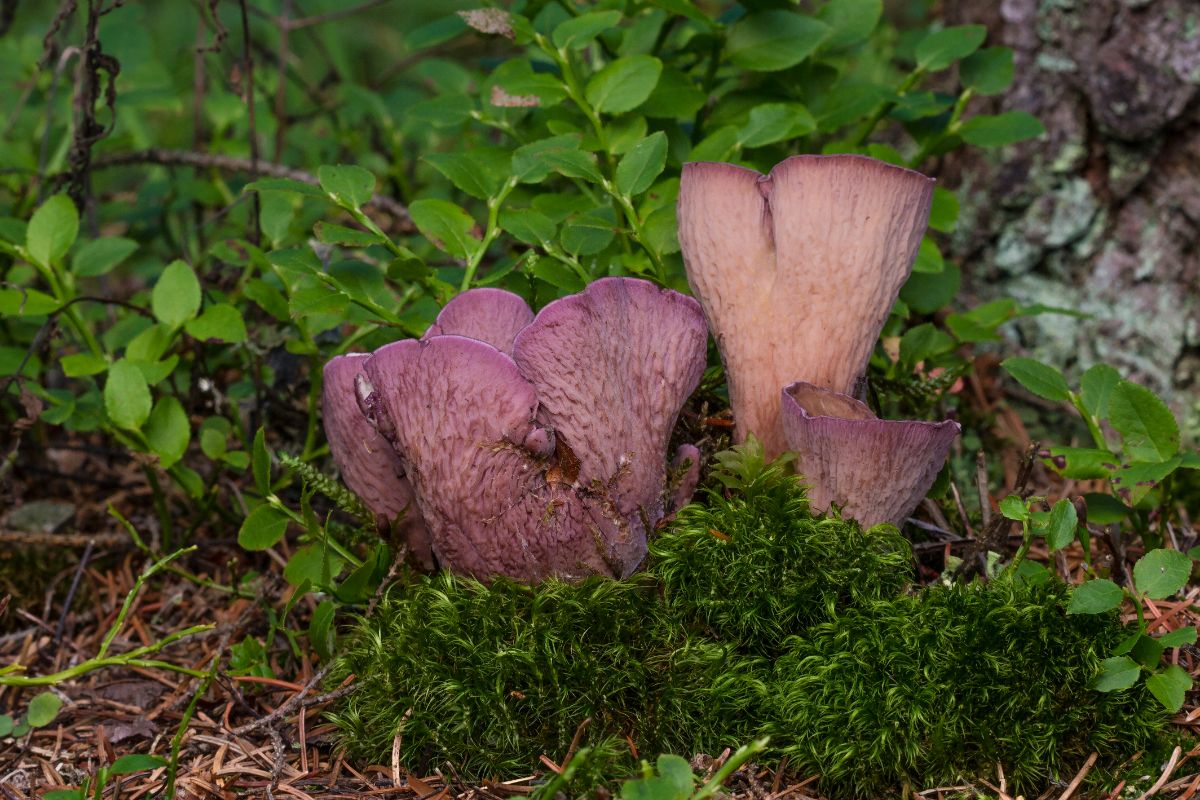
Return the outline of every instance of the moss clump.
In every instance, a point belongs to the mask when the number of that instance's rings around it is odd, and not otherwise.
[[[339,661],[339,675],[356,674],[359,688],[334,715],[346,742],[355,753],[373,759],[387,758],[399,725],[403,724],[402,759],[414,767],[448,761],[466,778],[522,775],[535,766],[540,755],[563,758],[580,723],[590,717],[589,740],[628,736],[641,749],[664,751],[723,746],[746,734],[744,720],[765,689],[757,675],[767,668],[754,660],[736,658],[727,645],[687,636],[684,627],[663,611],[653,580],[643,576],[626,581],[594,579],[575,585],[552,581],[531,587],[500,580],[488,587],[474,581],[442,575],[395,588],[363,626]]]
[[[854,522],[833,518],[813,519],[797,479],[782,473],[766,480],[759,473],[749,490],[742,488],[732,499],[712,492],[707,505],[693,504],[681,510],[674,525],[651,544],[650,572],[662,582],[665,603],[672,612],[713,638],[734,643],[746,652],[775,656],[786,637],[832,618],[840,611],[901,594],[911,581],[912,548],[893,526],[883,525],[864,531]]]
[[[717,477],[734,490],[732,499],[712,492],[706,506],[690,506],[652,546],[648,572],[625,581],[594,579],[575,585],[552,581],[531,588],[503,580],[489,586],[444,575],[397,586],[350,640],[332,679],[356,673],[358,689],[334,714],[348,748],[362,757],[385,761],[402,725],[402,759],[415,770],[449,761],[465,779],[518,776],[536,768],[539,755],[562,759],[582,719],[593,719],[583,745],[597,745],[609,777],[632,768],[626,738],[643,754],[715,752],[770,731],[774,755],[786,754],[795,769],[821,773],[828,796],[887,796],[903,787],[991,775],[1001,763],[1011,784],[1023,792],[1073,770],[1094,750],[1103,756],[1096,772],[1150,743],[1166,719],[1144,688],[1103,696],[1088,686],[1124,631],[1116,616],[1065,616],[1065,585],[1035,587],[1003,579],[986,585],[934,587],[906,596],[911,557],[907,543],[888,525],[863,532],[851,521],[809,518],[800,485],[746,448],[725,459]]]
[[[1166,714],[1142,687],[1105,695],[1088,688],[1101,663],[1126,632],[1115,616],[1065,615],[1067,588],[1058,582],[1039,587],[1004,580],[985,585],[934,586],[915,596],[883,601],[850,611],[787,642],[789,652],[778,661],[771,691],[777,717],[772,724],[773,741],[799,770],[820,771],[825,790],[836,795],[876,796],[905,784],[930,786],[993,773],[1002,764],[1013,791],[1038,792],[1051,777],[1069,777],[1094,750],[1109,763],[1143,748],[1162,733]]]

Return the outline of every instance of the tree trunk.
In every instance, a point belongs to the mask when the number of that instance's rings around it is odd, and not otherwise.
[[[1048,129],[1044,138],[993,153],[968,148],[945,158],[938,175],[948,186],[961,188],[962,214],[950,250],[963,266],[965,294],[981,301],[1009,295],[1024,304],[1041,303],[1085,312],[1089,319],[1046,314],[1018,323],[1018,336],[1031,353],[1074,374],[1096,362],[1106,362],[1168,397],[1188,417],[1200,411],[1200,90],[1200,2],[1190,0],[947,0],[944,16],[949,24],[980,22],[989,26],[989,42],[1013,48],[1017,77],[1005,96],[972,103],[972,111],[1026,110],[1038,116]]]

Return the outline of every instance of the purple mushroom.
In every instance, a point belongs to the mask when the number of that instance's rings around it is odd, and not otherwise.
[[[914,262],[928,220],[933,181],[919,173],[858,155],[804,156],[789,157],[765,175],[730,163],[691,163],[684,165],[678,202],[679,238],[690,283],[705,312],[725,364],[738,442],[753,432],[771,458],[786,449],[780,418],[779,388],[800,379],[846,393],[862,375],[885,320]]]
[[[356,493],[374,515],[379,529],[386,530],[394,526],[418,564],[433,566],[429,535],[414,501],[411,485],[405,478],[400,460],[388,442],[359,410],[355,381],[369,355],[356,353],[333,358],[324,366],[322,398],[325,430],[332,455],[347,486]]]
[[[521,298],[498,290],[470,290],[449,303],[425,337],[386,345],[364,361],[357,382],[363,413],[338,400],[326,400],[327,429],[354,424],[327,419],[350,411],[374,422],[377,434],[387,441],[409,482],[441,566],[483,579],[502,575],[531,582],[551,576],[576,578],[591,574],[627,577],[645,557],[647,532],[676,504],[690,497],[699,463],[694,447],[677,453],[682,478],[668,487],[667,445],[677,414],[703,374],[707,333],[699,305],[690,298],[636,279],[610,278],[595,282],[583,293],[552,302],[533,320]],[[356,466],[350,472],[380,469],[378,462]]]
[[[836,505],[845,517],[856,519],[864,528],[885,522],[900,526],[930,489],[961,427],[955,422],[888,421],[878,419],[865,405],[849,396],[799,381],[782,390],[782,425],[789,448],[797,453],[796,467],[809,485],[808,496],[812,509],[823,512]]]

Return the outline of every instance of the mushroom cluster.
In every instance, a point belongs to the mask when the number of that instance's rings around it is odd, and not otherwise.
[[[928,221],[933,181],[916,172],[857,155],[793,156],[775,166],[768,175],[727,163],[688,163],[683,170],[678,208],[679,238],[690,285],[702,305],[725,365],[738,442],[753,434],[772,458],[789,449],[797,453],[797,467],[807,480],[812,508],[824,511],[835,505],[863,525],[903,521],[929,490],[960,427],[954,422],[883,421],[851,395],[865,371],[873,347],[915,260]]]
[[[582,293],[551,302],[535,317],[520,297],[497,289],[475,288],[451,300],[422,339],[394,342],[372,353],[336,357],[326,366],[323,402],[327,437],[343,478],[383,522],[400,517],[409,546],[429,563],[485,580],[501,576],[527,581],[591,575],[628,576],[645,558],[648,533],[664,515],[690,498],[699,474],[698,451],[688,444],[677,450],[672,469],[667,464],[668,440],[682,405],[698,383],[704,369],[707,332],[700,306],[690,297],[632,278],[605,278],[592,284]]]

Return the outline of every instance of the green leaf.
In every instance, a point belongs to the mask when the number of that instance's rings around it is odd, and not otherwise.
[[[38,694],[30,700],[26,714],[26,720],[31,727],[38,728],[48,725],[57,717],[62,705],[61,699],[51,691],[46,691]]]
[[[622,158],[616,169],[615,178],[617,188],[623,195],[630,197],[640,194],[649,188],[665,167],[668,144],[666,133],[659,131],[650,135],[634,146],[630,152]]]
[[[147,382],[141,369],[135,364],[127,359],[121,358],[110,367],[104,389],[104,397],[105,409],[110,420],[119,427],[128,430],[138,430],[151,414],[152,400]]]
[[[995,341],[999,338],[997,331],[998,327],[1017,315],[1018,311],[1016,302],[1008,297],[981,305],[967,312],[949,314],[946,319],[946,325],[961,342]]]
[[[910,368],[914,368],[917,364],[930,358],[950,352],[956,346],[953,338],[930,323],[925,323],[913,327],[906,331],[901,338],[900,345],[900,362]]]
[[[567,292],[577,292],[582,290],[585,285],[578,275],[568,266],[555,259],[547,257],[535,257],[530,260],[526,268],[528,272],[536,278],[552,286]]]
[[[328,199],[326,191],[313,184],[302,181],[286,178],[263,178],[250,183],[244,187],[244,191],[273,191],[289,193],[310,197]]]
[[[1164,479],[1181,466],[1182,459],[1179,455],[1162,462],[1138,462],[1123,465],[1111,475],[1113,489],[1123,500],[1135,507]]]
[[[374,194],[376,182],[374,175],[365,169],[352,165],[335,166],[323,165],[318,168],[318,179],[322,189],[340,204],[357,209],[366,204]]]
[[[81,247],[72,258],[72,270],[78,277],[93,277],[106,274],[125,260],[137,250],[139,244],[131,239],[120,237],[107,237],[91,241]]]
[[[238,542],[241,547],[250,551],[259,551],[269,549],[283,538],[290,520],[284,513],[269,505],[260,505],[246,517],[238,533]]]
[[[244,288],[244,295],[281,323],[289,320],[288,304],[287,300],[279,289],[263,280],[255,278],[249,281]]]
[[[325,598],[317,607],[313,613],[308,630],[308,637],[312,646],[324,663],[330,661],[336,648],[336,630],[333,624],[336,612],[336,607],[333,601]]]
[[[1004,517],[1016,521],[1024,521],[1030,519],[1030,513],[1023,499],[1017,495],[1009,495],[999,502],[999,509]]]
[[[1109,579],[1101,578],[1087,581],[1073,591],[1067,610],[1067,614],[1095,614],[1104,613],[1120,607],[1124,599],[1124,593],[1122,589]]]
[[[318,221],[313,228],[318,240],[323,243],[358,248],[375,246],[381,244],[381,238],[374,233],[324,221]]]
[[[609,29],[617,27],[622,17],[621,11],[612,10],[587,13],[567,20],[556,26],[551,36],[552,43],[559,49],[577,50],[585,47],[600,34]]]
[[[1153,669],[1159,665],[1165,648],[1160,641],[1140,632],[1134,644],[1129,650],[1129,655],[1140,664],[1148,669]]]
[[[500,216],[500,224],[502,228],[523,243],[533,245],[540,245],[546,242],[553,241],[557,232],[557,227],[553,220],[540,212],[533,209],[503,209]]]
[[[1013,52],[1009,47],[991,47],[973,53],[962,61],[959,68],[959,74],[963,87],[972,89],[977,95],[993,95],[1001,93],[1010,85],[1014,77]]]
[[[925,71],[937,71],[949,67],[954,61],[964,58],[974,52],[982,45],[987,33],[986,27],[982,25],[963,25],[949,27],[926,35],[918,44],[915,52],[917,67]]]
[[[1187,691],[1192,688],[1192,677],[1178,665],[1171,664],[1147,678],[1146,683],[1147,688],[1170,713],[1177,713],[1183,706]]]
[[[1120,381],[1113,389],[1109,398],[1108,419],[1112,426],[1123,438],[1123,453],[1136,461],[1164,461],[1174,456],[1179,450],[1180,434],[1174,415],[1164,402],[1148,389],[1129,381]]]
[[[1093,682],[1093,689],[1104,693],[1126,689],[1132,687],[1138,680],[1141,670],[1138,664],[1126,655],[1103,659],[1100,673]]]
[[[599,113],[620,114],[634,109],[647,99],[653,91],[662,71],[662,63],[657,58],[647,55],[635,55],[618,59],[608,64],[589,80],[585,90],[586,99]]]
[[[147,754],[128,754],[115,760],[107,769],[108,775],[123,775],[152,770],[168,766],[168,760],[159,756]]]
[[[1107,525],[1121,522],[1128,518],[1132,510],[1109,494],[1095,493],[1087,493],[1083,496],[1087,504],[1089,524]]]
[[[1038,137],[1045,133],[1044,125],[1037,118],[1025,111],[1010,111],[995,115],[978,115],[966,121],[959,130],[960,137],[967,143],[982,147],[999,147]]]
[[[1197,629],[1194,627],[1183,627],[1165,634],[1157,639],[1164,648],[1171,648],[1194,644],[1197,640]]]
[[[26,250],[31,258],[39,265],[48,266],[59,261],[67,252],[77,237],[79,224],[78,212],[72,200],[65,194],[57,194],[46,200],[34,213],[26,229]]]
[[[930,236],[925,236],[921,242],[916,260],[913,266],[913,273],[940,273],[944,268],[944,260],[935,240]]]
[[[1114,454],[1108,451],[1093,448],[1053,447],[1050,451],[1050,457],[1046,460],[1059,474],[1072,479],[1083,480],[1108,478],[1116,468],[1118,460]]]
[[[485,200],[497,194],[507,176],[510,160],[508,152],[498,148],[479,149],[475,148],[469,151],[449,153],[432,153],[422,158],[430,164],[454,184],[456,188],[477,199]]]
[[[77,789],[68,789],[52,790],[45,793],[41,796],[42,800],[86,800],[86,796],[83,788]]]
[[[695,786],[695,777],[687,760],[681,756],[670,754],[664,754],[659,756],[657,763],[658,774],[670,787],[675,797],[684,798],[689,798]]]
[[[0,714],[0,738],[4,738],[10,735],[15,726],[14,720],[12,716],[7,714]]]
[[[1012,357],[1002,362],[1001,367],[1025,388],[1037,396],[1053,401],[1066,401],[1070,399],[1070,390],[1061,372],[1050,366],[1033,359],[1020,357]]]
[[[952,232],[958,219],[959,211],[959,202],[955,193],[942,187],[935,187],[933,192],[929,224],[931,229],[942,232]]]
[[[212,416],[205,419],[199,428],[199,439],[202,452],[209,458],[213,460],[219,460],[223,458],[227,449],[227,443],[232,427],[230,422],[222,416]]]
[[[195,316],[201,305],[201,286],[192,267],[181,260],[176,260],[167,265],[153,288],[151,298],[151,305],[155,318],[170,328],[177,328]]]
[[[9,317],[21,316],[26,317],[42,316],[50,313],[58,309],[59,302],[45,293],[35,289],[0,288],[0,316]]]
[[[252,447],[252,470],[256,488],[264,496],[270,492],[271,486],[271,455],[265,443],[265,429],[260,426],[255,435]]]
[[[259,192],[260,204],[259,225],[261,232],[265,234],[273,246],[277,248],[286,240],[295,216],[296,206],[292,193],[269,191]]]
[[[830,27],[821,21],[795,12],[779,9],[752,14],[737,22],[729,34],[726,45],[726,57],[736,66],[753,71],[778,71],[794,66],[811,55],[831,32]]]
[[[414,223],[423,236],[439,249],[459,258],[466,258],[478,247],[480,240],[471,233],[476,225],[474,219],[461,207],[451,202],[439,199],[423,199],[412,202],[409,211]]]
[[[160,465],[163,469],[168,469],[180,460],[186,452],[191,436],[189,419],[180,401],[171,395],[158,399],[145,425],[144,433],[151,448],[159,457]]]
[[[246,340],[247,332],[241,312],[234,306],[222,302],[210,306],[198,317],[186,323],[185,329],[188,334],[201,341],[214,340],[229,343],[239,343]]]
[[[1145,554],[1134,566],[1134,582],[1138,590],[1153,600],[1164,599],[1175,594],[1185,586],[1190,576],[1192,562],[1183,552],[1159,548]]]
[[[560,241],[564,249],[569,253],[576,256],[593,255],[600,252],[612,242],[615,236],[616,226],[608,209],[598,209],[597,211],[571,218],[564,224],[560,236]]]
[[[284,577],[291,585],[299,585],[306,581],[319,588],[328,588],[344,567],[345,561],[318,543],[298,548],[284,567]]]
[[[809,110],[799,103],[768,103],[756,106],[750,112],[747,123],[739,132],[739,141],[743,147],[757,147],[792,139],[808,134],[816,129],[816,123]]]
[[[1121,380],[1119,372],[1108,364],[1096,364],[1085,371],[1080,380],[1082,405],[1097,419],[1106,419],[1108,415],[1108,408],[1112,392]]]
[[[65,377],[84,377],[102,373],[108,369],[109,363],[106,358],[88,353],[78,353],[63,357],[60,362]]]
[[[1077,512],[1072,502],[1064,498],[1056,502],[1050,512],[1044,534],[1048,547],[1052,552],[1068,546],[1075,540],[1078,523]]]
[[[913,311],[923,314],[930,314],[949,304],[957,293],[961,282],[961,272],[957,265],[952,262],[945,262],[941,273],[912,273],[901,289],[900,297]]]
[[[829,0],[818,13],[818,19],[830,27],[831,31],[821,46],[823,51],[844,49],[861,43],[867,39],[878,23],[882,15],[883,7],[883,0]]]
[[[640,108],[646,116],[656,118],[690,120],[705,104],[707,99],[705,94],[687,74],[669,64],[665,64],[662,73],[654,90]]]
[[[534,97],[538,105],[549,107],[561,101],[567,94],[567,88],[561,79],[552,73],[534,71],[529,59],[521,58],[505,61],[492,72],[484,86],[485,91],[493,92],[496,87],[501,88],[506,94],[520,98]]]

